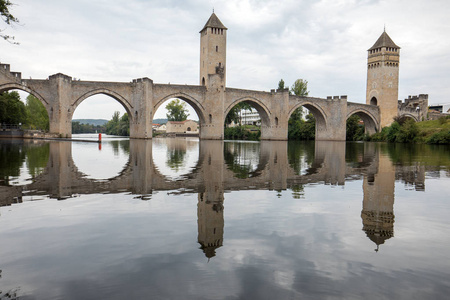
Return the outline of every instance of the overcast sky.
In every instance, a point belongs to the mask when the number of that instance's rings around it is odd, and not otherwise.
[[[20,20],[20,24],[10,28],[0,24],[0,29],[7,29],[4,33],[15,36],[19,46],[0,41],[0,62],[11,64],[12,71],[22,72],[23,78],[43,79],[58,72],[83,80],[128,82],[135,78],[148,77],[157,83],[199,84],[200,31],[215,8],[216,14],[228,29],[227,44],[227,87],[268,91],[276,87],[282,77],[289,87],[298,78],[307,79],[310,96],[321,97],[337,95],[348,95],[348,101],[365,103],[367,50],[373,45],[386,27],[386,31],[397,45],[401,47],[400,66],[399,99],[422,93],[429,94],[429,103],[449,103],[450,88],[450,0],[394,0],[388,1],[366,0],[325,0],[321,1],[281,0],[178,0],[82,0],[72,1],[50,0],[11,0],[16,4],[10,11]],[[110,119],[114,111],[123,109],[114,99],[104,96],[95,96],[82,103],[75,112],[74,118],[99,118]],[[155,117],[164,117],[165,113],[161,108]]]

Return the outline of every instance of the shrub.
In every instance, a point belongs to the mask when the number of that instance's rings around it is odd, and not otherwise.
[[[429,137],[426,141],[426,143],[431,144],[450,144],[450,130],[442,130],[436,133],[435,133]]]

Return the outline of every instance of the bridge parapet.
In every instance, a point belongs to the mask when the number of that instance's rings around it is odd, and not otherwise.
[[[0,67],[1,69],[7,71],[5,72],[10,72],[10,64],[6,64],[0,63]]]
[[[327,99],[328,100],[347,100],[347,95],[343,95],[341,96],[327,96],[326,100]]]
[[[21,73],[19,72],[11,72],[10,68],[10,64],[6,64],[0,63],[0,74],[4,76],[0,76],[0,85],[6,83],[8,83],[12,81],[16,83],[19,83],[21,79]]]

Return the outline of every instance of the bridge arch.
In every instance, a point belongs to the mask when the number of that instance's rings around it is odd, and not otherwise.
[[[399,117],[411,118],[412,119],[416,122],[419,122],[420,121],[420,117],[417,115],[416,115],[409,113],[401,113],[403,114],[399,114]]]
[[[131,112],[132,112],[133,107],[128,100],[118,93],[108,89],[102,88],[98,88],[100,89],[95,89],[88,92],[87,92],[81,96],[72,104],[71,103],[70,115],[70,119],[72,119],[72,117],[77,107],[85,100],[90,97],[95,95],[100,94],[106,95],[111,97],[120,103],[125,109],[127,113],[130,120],[130,121],[133,120],[134,116]]]
[[[327,115],[323,109],[318,105],[308,100],[304,101],[301,101],[297,104],[293,106],[289,112],[288,116],[288,120],[289,119],[296,109],[300,107],[304,107],[308,109],[313,115],[315,119],[315,135],[317,140],[319,130],[320,131],[326,131],[327,129]]]
[[[261,127],[267,126],[271,126],[270,115],[270,111],[266,105],[260,100],[254,97],[249,96],[245,96],[235,100],[226,108],[224,114],[223,119],[225,122],[225,119],[228,114],[233,107],[242,102],[249,102],[257,111],[261,119]]]
[[[183,93],[176,93],[165,96],[157,101],[153,108],[153,112],[152,119],[153,121],[154,115],[161,105],[165,102],[170,99],[176,99],[174,98],[180,99],[186,102],[194,109],[197,114],[199,118],[200,123],[206,123],[206,115],[204,106],[195,98],[187,94]]]
[[[359,116],[364,123],[365,129],[365,133],[372,135],[379,131],[379,124],[374,115],[369,111],[362,108],[358,108],[356,109],[351,111],[347,113],[346,120],[348,120],[352,115],[356,115]]]
[[[0,93],[3,92],[13,90],[21,90],[28,93],[32,95],[41,101],[42,104],[47,108],[49,104],[40,94],[24,85],[15,83],[10,83],[6,84],[0,85]]]

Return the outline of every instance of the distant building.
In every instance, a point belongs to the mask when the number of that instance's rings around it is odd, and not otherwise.
[[[168,121],[166,124],[166,132],[169,133],[198,133],[198,124],[196,121],[190,120],[186,120],[184,121]]]
[[[250,110],[242,110],[241,112],[242,120],[242,124],[245,125],[255,125],[260,126],[261,124],[261,119],[259,114],[255,109],[251,108]]]
[[[442,113],[450,113],[450,103],[446,103],[448,104],[434,104],[429,106],[428,109],[434,111]]]
[[[166,124],[159,124],[159,125],[156,129],[156,131],[161,132],[166,132]]]

